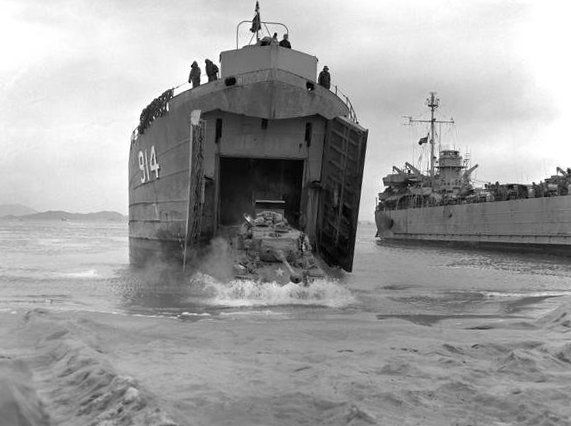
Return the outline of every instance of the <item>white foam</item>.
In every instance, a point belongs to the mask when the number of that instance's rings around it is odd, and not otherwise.
[[[211,314],[207,313],[202,313],[186,312],[187,311],[183,312],[178,316],[185,317],[191,316],[202,317],[211,316]]]
[[[220,316],[236,316],[245,315],[250,316],[254,315],[267,316],[281,316],[285,314],[282,312],[275,312],[268,309],[263,309],[265,310],[257,310],[251,311],[253,310],[243,311],[222,312],[221,311]]]
[[[552,291],[528,292],[503,292],[485,291],[481,293],[486,297],[491,298],[511,298],[534,297],[553,297],[571,295],[571,291],[567,291],[563,290],[557,291]]]
[[[203,286],[204,291],[209,297],[207,301],[210,305],[235,307],[254,306],[303,305],[314,305],[339,308],[347,306],[355,301],[349,290],[333,280],[320,279],[312,282],[308,287],[292,283],[282,285],[275,282],[259,282],[248,280],[233,280],[227,283],[220,282],[208,275],[202,274],[196,274],[190,282],[195,285],[199,283]]]
[[[91,269],[85,271],[66,273],[62,274],[63,276],[73,278],[94,278],[99,277],[99,275],[95,269]]]

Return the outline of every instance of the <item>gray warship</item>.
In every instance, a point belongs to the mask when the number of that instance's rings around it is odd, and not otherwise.
[[[317,83],[317,57],[293,48],[281,47],[270,35],[276,29],[291,36],[285,24],[262,21],[257,5],[254,20],[241,21],[236,28],[236,47],[220,53],[220,78],[191,88],[187,86],[167,90],[142,111],[139,125],[131,137],[129,164],[129,242],[131,263],[137,266],[156,259],[185,265],[203,252],[213,238],[222,237],[231,245],[235,258],[235,277],[240,278],[282,282],[308,282],[324,274],[322,264],[352,270],[362,178],[368,131],[360,125],[349,98],[335,85],[328,88]],[[251,41],[242,43],[244,31]]]
[[[556,167],[556,173],[537,184],[507,183],[489,183],[477,188],[470,177],[478,165],[470,166],[457,149],[445,147],[439,150],[437,158],[435,143],[435,126],[439,123],[453,124],[453,120],[436,120],[435,112],[439,105],[439,100],[434,92],[426,100],[432,114],[428,120],[414,120],[409,116],[409,121],[429,124],[429,134],[418,143],[430,143],[431,153],[429,170],[424,173],[408,162],[402,167],[393,167],[393,172],[383,178],[384,191],[379,193],[375,214],[377,236],[383,240],[450,243],[475,247],[524,251],[549,252],[571,257],[571,168]]]

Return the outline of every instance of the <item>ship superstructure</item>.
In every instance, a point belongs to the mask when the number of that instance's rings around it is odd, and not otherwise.
[[[132,137],[129,167],[129,233],[131,262],[138,264],[157,256],[164,260],[186,261],[189,256],[215,236],[224,236],[231,244],[243,224],[245,215],[256,218],[256,206],[266,201],[280,204],[285,222],[308,237],[313,251],[330,264],[351,270],[360,196],[367,132],[358,122],[350,102],[336,90],[329,90],[317,84],[317,58],[310,54],[282,46],[257,34],[261,28],[273,24],[261,21],[256,10],[254,41],[250,44],[220,53],[221,78],[184,91],[174,96],[172,91],[165,92],[143,111],[138,129]],[[277,240],[280,233],[272,233]]]
[[[436,158],[435,153],[435,123],[454,123],[454,120],[438,121],[435,117],[435,111],[440,102],[432,92],[426,102],[432,113],[430,120],[415,120],[409,118],[410,122],[430,123],[429,133],[419,143],[431,143],[431,157],[428,172],[422,173],[418,168],[407,162],[403,168],[393,167],[393,172],[382,179],[386,190],[379,194],[375,217],[378,231],[377,235],[383,239],[464,243],[474,245],[545,251],[571,256],[571,167],[565,170],[558,167],[556,174],[537,184],[512,184],[489,183],[481,187],[474,187],[471,177],[478,165],[470,166],[457,149],[448,147],[440,149]]]

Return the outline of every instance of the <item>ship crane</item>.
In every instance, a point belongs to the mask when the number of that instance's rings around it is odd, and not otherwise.
[[[414,119],[410,116],[405,116],[408,120],[408,125],[412,125],[414,123],[430,123],[429,142],[431,147],[430,166],[430,179],[432,188],[434,191],[435,178],[435,146],[434,148],[435,140],[435,123],[444,124],[453,124],[455,123],[453,119],[447,120],[437,120],[435,117],[435,110],[439,107],[440,99],[436,97],[436,92],[430,92],[430,95],[425,102],[431,111],[431,116],[430,120]]]
[[[465,179],[468,179],[473,171],[478,167],[478,164],[475,165],[465,171],[463,176],[464,176]]]
[[[460,189],[465,189],[471,185],[471,175],[473,171],[477,168],[478,168],[478,163],[470,168],[464,171],[463,175],[462,176],[462,188]]]
[[[410,163],[406,162],[405,164],[415,175],[422,176],[422,173],[416,168],[412,165]]]

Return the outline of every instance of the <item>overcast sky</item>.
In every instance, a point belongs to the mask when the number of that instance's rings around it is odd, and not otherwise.
[[[373,219],[375,197],[381,188],[380,180],[395,165],[429,158],[418,149],[417,139],[426,133],[424,126],[404,127],[402,115],[428,118],[425,100],[431,90],[441,98],[440,119],[455,118],[455,127],[442,126],[442,142],[471,153],[472,163],[480,165],[475,177],[480,181],[532,182],[554,174],[556,166],[571,167],[571,68],[568,42],[571,38],[571,8],[564,2],[536,1],[343,1],[261,0],[262,20],[284,22],[289,28],[293,48],[318,56],[320,66],[329,65],[333,83],[350,97],[362,125],[369,129],[369,135],[360,219]],[[127,170],[130,132],[137,126],[140,110],[165,89],[185,83],[192,60],[217,59],[220,51],[235,48],[235,26],[239,21],[252,18],[255,1],[143,0],[0,0],[0,168],[0,203],[22,203],[38,210],[59,209],[77,212],[108,210],[127,212]]]

